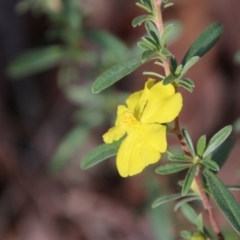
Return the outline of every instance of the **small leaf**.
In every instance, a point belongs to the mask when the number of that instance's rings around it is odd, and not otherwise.
[[[151,9],[147,6],[141,3],[137,2],[136,5],[150,13],[151,13]]]
[[[133,27],[139,26],[144,22],[150,19],[150,16],[148,15],[143,15],[139,16],[133,19],[132,24]]]
[[[203,159],[205,160],[201,161],[202,164],[208,168],[214,171],[219,171],[220,169],[217,163],[211,160]]]
[[[171,72],[174,76],[177,66],[177,61],[175,56],[173,55],[171,55],[170,60],[171,70]]]
[[[152,208],[155,208],[165,203],[176,200],[183,197],[182,196],[179,192],[178,194],[174,194],[166,196],[163,196],[155,200],[152,205]]]
[[[179,201],[178,202],[175,206],[174,209],[174,211],[176,211],[183,205],[187,203],[193,201],[198,200],[202,201],[201,200],[200,196],[199,196],[195,194],[193,195],[190,194],[186,196],[190,196],[192,197],[188,197],[183,199]]]
[[[204,30],[191,46],[188,51],[184,57],[182,61],[182,64],[185,65],[188,61],[190,59],[195,56],[201,57],[207,52],[216,44],[223,32],[223,27],[218,23],[213,23]]]
[[[192,235],[191,232],[183,230],[183,231],[180,232],[181,237],[185,239],[190,239]]]
[[[143,75],[148,75],[157,77],[161,79],[165,78],[164,77],[164,76],[158,73],[150,71],[145,71],[144,70]]]
[[[144,62],[154,59],[156,56],[156,51],[154,50],[148,50],[144,52],[143,51],[141,58],[142,58],[142,62]]]
[[[227,139],[213,154],[211,158],[211,159],[217,163],[220,168],[221,169],[224,164],[228,158],[228,157],[236,142],[236,140],[234,139]]]
[[[232,126],[230,125],[225,127],[218,132],[212,137],[207,146],[206,150],[203,155],[203,159],[204,158],[214,151],[217,148],[225,141],[230,134],[232,130]]]
[[[217,176],[212,172],[206,169],[204,169],[203,173],[208,183],[210,190],[215,201],[218,206],[230,223],[235,230],[240,234],[240,206],[233,196],[227,188]]]
[[[198,216],[194,209],[188,204],[186,203],[182,205],[181,206],[181,210],[184,215],[188,220],[190,222],[196,226],[197,224],[197,218]]]
[[[159,38],[159,34],[158,31],[155,26],[151,21],[146,21],[145,26],[146,29],[149,35],[151,36],[155,43],[158,48],[160,44]]]
[[[193,162],[193,161],[192,159],[185,156],[186,155],[178,154],[174,154],[170,153],[168,156],[168,159],[172,161],[176,161],[187,162]]]
[[[193,81],[191,79],[187,78],[180,79],[182,80],[182,81],[188,84],[193,87],[195,87],[195,85]]]
[[[240,186],[234,185],[227,185],[225,186],[229,189],[227,190],[234,191],[239,191],[240,190]]]
[[[166,85],[173,82],[176,78],[175,76],[170,75],[166,77],[163,79],[163,85]]]
[[[63,58],[65,53],[65,51],[63,47],[55,45],[57,46],[52,46],[39,49],[30,50],[24,53],[15,59],[9,66],[7,70],[7,75],[14,79],[18,79],[50,69],[53,67],[57,66]]]
[[[175,24],[171,24],[169,25],[165,28],[165,29],[161,38],[161,46],[164,47],[165,47],[169,36],[170,36],[172,29],[173,31],[174,25]]]
[[[204,135],[200,137],[197,143],[197,154],[199,157],[203,157],[202,156],[205,150],[206,146],[206,135]]]
[[[184,184],[182,190],[182,195],[186,195],[189,191],[191,187],[195,174],[197,170],[198,165],[197,167],[197,165],[193,165],[188,171],[184,181]]]
[[[149,37],[145,36],[147,37],[142,37],[142,40],[150,45],[152,45],[153,48],[157,50],[158,49],[158,45],[156,43],[151,37]]]
[[[182,63],[181,65],[177,66],[175,73],[176,76],[180,76],[179,75],[183,67]]]
[[[166,48],[162,48],[164,49],[161,49],[160,54],[163,56],[167,57],[171,56],[171,52]]]
[[[194,157],[195,157],[196,154],[195,153],[194,147],[191,139],[189,134],[188,133],[185,129],[182,129],[182,131],[183,137],[191,154],[193,158]]]
[[[181,81],[177,84],[179,87],[182,87],[188,91],[192,93],[193,91],[193,86],[190,85],[185,82]]]
[[[141,48],[145,50],[151,50],[155,49],[155,46],[152,46],[154,45],[146,41],[140,41],[142,42],[138,42],[137,45]]]
[[[93,84],[92,88],[92,92],[95,93],[97,93],[107,88],[112,85],[116,82],[122,78],[126,76],[142,65],[142,61],[138,58],[134,58],[123,63],[118,64],[109,69],[103,73],[97,78]]]
[[[110,144],[104,144],[100,145],[87,154],[83,159],[81,163],[81,168],[84,169],[82,170],[87,169],[111,157],[116,155],[123,139],[123,138]]]
[[[204,231],[203,219],[202,214],[199,214],[198,218],[197,219],[197,228],[199,232],[203,233]]]
[[[185,75],[190,68],[201,58],[197,56],[193,56],[195,57],[190,58],[183,67],[181,71],[181,73],[179,77],[180,78]]]
[[[141,0],[143,4],[149,7],[149,9],[153,10],[152,9],[152,5],[151,0]]]
[[[165,174],[163,175],[168,174],[175,173],[183,170],[192,166],[192,164],[176,163],[173,163],[169,164],[165,164],[160,166],[156,169],[156,173],[161,174]]]

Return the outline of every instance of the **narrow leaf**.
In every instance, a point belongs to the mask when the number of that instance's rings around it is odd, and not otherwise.
[[[161,38],[161,46],[164,47],[165,47],[169,36],[170,36],[172,29],[173,31],[174,24],[169,24],[171,25],[168,25],[165,29]]]
[[[92,92],[95,93],[97,93],[107,88],[112,85],[116,82],[129,74],[142,65],[142,61],[138,58],[134,58],[123,63],[118,64],[109,69],[103,73],[97,78],[93,84],[92,88]]]
[[[193,165],[188,171],[186,176],[184,182],[182,190],[182,195],[186,195],[189,191],[191,187],[197,168],[197,165]]]
[[[18,79],[50,69],[53,67],[57,66],[63,58],[65,53],[65,50],[60,46],[55,45],[57,46],[52,46],[39,49],[30,50],[21,55],[12,62],[9,66],[7,70],[7,75],[14,79]]]
[[[213,23],[204,30],[191,46],[188,51],[184,57],[182,61],[182,64],[185,65],[188,60],[195,56],[201,57],[207,52],[216,44],[223,32],[223,27],[218,23]]]
[[[177,61],[175,56],[173,54],[170,58],[171,72],[173,75],[174,75],[177,68]]]
[[[179,87],[182,87],[188,91],[192,93],[193,91],[193,87],[190,85],[182,81],[181,80],[178,84]]]
[[[204,165],[211,170],[215,171],[219,171],[220,169],[217,163],[211,160],[205,159],[202,161],[200,162],[204,164],[202,165]]]
[[[240,190],[240,186],[234,185],[226,185],[227,188],[231,191],[239,191]]]
[[[174,211],[176,211],[183,205],[189,202],[197,200],[201,200],[201,198],[197,195],[195,193],[195,197],[193,194],[193,196],[189,195],[186,196],[190,196],[192,197],[188,197],[183,199],[179,201],[178,202],[175,206],[174,209]]]
[[[161,174],[165,174],[163,175],[168,174],[175,173],[183,170],[192,166],[192,164],[177,163],[174,163],[170,164],[165,164],[160,166],[156,169],[156,173]]]
[[[100,145],[87,154],[83,159],[81,163],[81,168],[83,169],[87,169],[107,159],[108,158],[113,156],[116,155],[123,139],[118,140],[110,144],[104,144]]]
[[[180,78],[185,75],[190,68],[200,59],[198,56],[193,56],[195,57],[190,58],[183,67],[181,71],[181,73],[179,77]]]
[[[189,158],[182,154],[174,154],[170,153],[168,156],[168,159],[172,161],[176,161],[187,162],[192,162],[193,160]]]
[[[225,127],[215,134],[210,140],[207,146],[206,150],[203,155],[203,159],[204,158],[214,151],[217,148],[225,141],[230,134],[232,130],[232,126],[230,125]]]
[[[176,200],[183,197],[182,196],[179,192],[178,194],[174,194],[166,196],[163,196],[155,200],[152,205],[152,208],[155,208],[165,203]]]
[[[185,239],[190,239],[192,235],[192,233],[188,231],[182,230],[180,233],[181,237]]]
[[[170,75],[166,77],[163,79],[163,85],[166,85],[173,82],[176,78],[175,76]]]
[[[204,135],[200,137],[197,143],[197,154],[199,157],[203,157],[202,156],[205,150],[206,146],[206,135]]]
[[[154,59],[156,56],[156,51],[154,50],[148,50],[144,52],[143,51],[141,58],[142,58],[142,62],[144,62]]]
[[[185,141],[190,152],[193,157],[195,157],[196,154],[195,153],[194,147],[191,139],[189,134],[188,133],[185,129],[182,129],[182,133]]]
[[[199,214],[198,218],[197,219],[197,228],[199,232],[203,233],[204,231],[203,219],[202,214]]]
[[[148,15],[142,15],[140,16],[139,16],[133,19],[132,24],[133,27],[139,26],[144,22],[148,20],[149,20],[150,16]]]
[[[228,157],[236,142],[236,140],[234,139],[227,139],[213,154],[211,158],[211,159],[217,163],[220,168],[221,169],[224,164],[228,158]]]
[[[194,209],[188,204],[186,203],[182,205],[181,206],[181,210],[184,215],[188,220],[190,222],[196,226],[197,224],[197,218],[198,216]]]
[[[227,188],[217,176],[212,172],[206,169],[203,172],[206,179],[208,183],[210,190],[215,201],[218,206],[230,223],[235,230],[240,234],[240,206],[233,196]]]

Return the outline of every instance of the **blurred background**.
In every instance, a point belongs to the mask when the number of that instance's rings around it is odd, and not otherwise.
[[[86,171],[82,171],[79,165],[84,155],[102,142],[102,136],[113,123],[117,105],[122,104],[128,93],[142,88],[147,76],[142,75],[143,70],[159,70],[149,62],[111,88],[97,95],[91,94],[91,84],[103,71],[115,64],[140,55],[141,51],[136,47],[136,43],[145,32],[143,27],[132,28],[131,20],[143,12],[135,5],[135,0],[0,0],[0,240],[123,240],[170,240],[179,239],[179,229],[189,228],[189,222],[184,220],[181,212],[173,212],[171,203],[154,211],[150,208],[152,201],[163,194],[178,192],[180,189],[177,182],[182,176],[164,177],[152,175],[155,166],[147,168],[142,174],[126,179],[120,178],[115,167],[115,159],[108,160]],[[164,11],[164,20],[175,21],[176,25],[169,49],[180,62],[190,45],[205,28],[213,22],[218,21],[224,26],[224,33],[218,44],[189,71],[188,77],[194,80],[196,87],[193,95],[183,89],[184,107],[180,117],[182,126],[188,129],[194,141],[204,134],[209,138],[223,126],[234,123],[238,131],[237,120],[240,116],[240,53],[240,4],[238,0],[227,1],[207,0],[196,1],[188,0],[175,1],[175,6]],[[235,133],[236,144],[227,162],[219,174],[226,184],[239,184],[240,173],[239,168],[240,144]],[[222,226],[233,240],[238,239],[220,213],[215,209]],[[174,149],[175,139],[170,139]],[[240,195],[235,195],[239,201]]]

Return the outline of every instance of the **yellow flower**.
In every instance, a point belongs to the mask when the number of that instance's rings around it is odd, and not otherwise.
[[[162,124],[173,121],[178,115],[182,107],[182,97],[180,93],[175,93],[174,87],[170,84],[164,86],[161,81],[155,84],[155,80],[149,78],[145,85],[144,90],[133,93],[126,99],[126,106],[122,105],[118,105],[117,116],[115,126],[109,129],[108,132],[103,135],[103,139],[105,143],[111,143],[114,141],[118,140],[126,134],[127,134],[126,138],[122,142],[117,154],[117,167],[120,174],[123,177],[131,176],[140,173],[144,168],[150,164],[156,163],[160,158],[162,153],[167,150],[166,131],[166,126]]]

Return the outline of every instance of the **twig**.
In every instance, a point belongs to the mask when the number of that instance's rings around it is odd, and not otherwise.
[[[200,179],[201,179],[199,168],[198,169],[195,175],[195,180],[199,190],[199,193],[201,197],[204,209],[208,212],[208,215],[212,226],[214,231],[218,238],[218,240],[224,240],[224,236],[223,236],[216,220],[214,216],[210,202],[205,192]],[[161,37],[164,31],[162,16],[161,7],[162,1],[160,0],[153,0],[154,7],[155,13],[155,23],[159,32],[159,33]],[[173,131],[177,136],[178,138],[182,148],[186,156],[191,157],[192,157],[185,143],[184,139],[180,130],[179,121],[178,117],[175,120],[175,126]],[[164,66],[165,74],[167,77],[170,73],[170,68],[169,59],[167,58],[163,60],[163,64]]]

